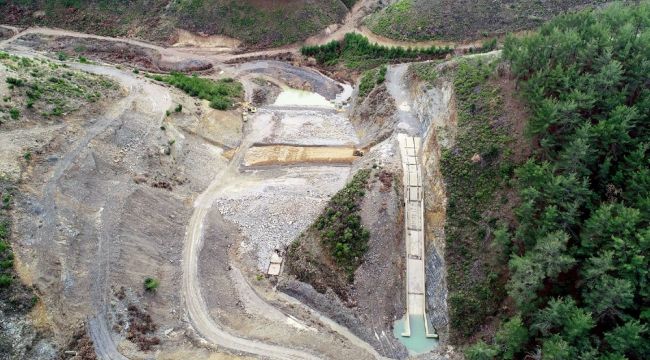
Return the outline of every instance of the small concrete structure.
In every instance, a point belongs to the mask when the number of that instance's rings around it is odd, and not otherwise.
[[[419,160],[421,145],[421,138],[409,136],[405,134],[398,134],[398,139],[404,174],[405,220],[406,250],[406,277],[407,313],[405,317],[404,331],[401,336],[411,336],[410,316],[423,316],[426,337],[438,338],[437,334],[429,329],[429,323],[426,315],[424,245],[424,212],[423,199],[422,176]]]
[[[273,252],[272,254],[267,272],[268,275],[272,275],[277,276],[281,273],[282,264],[283,262],[283,258],[279,256],[277,252]]]

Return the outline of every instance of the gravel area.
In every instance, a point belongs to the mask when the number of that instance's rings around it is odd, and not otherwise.
[[[236,224],[246,239],[241,243],[242,250],[253,253],[260,271],[266,271],[270,260],[271,253],[276,249],[282,249],[292,241],[314,221],[332,195],[344,186],[349,173],[349,167],[296,167],[283,170],[268,170],[263,172],[269,177],[257,183],[225,194],[217,200],[217,206],[224,218]]]

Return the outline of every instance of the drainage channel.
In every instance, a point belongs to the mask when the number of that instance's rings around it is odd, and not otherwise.
[[[428,322],[426,313],[424,241],[424,216],[422,175],[419,158],[421,147],[421,138],[409,136],[405,134],[397,134],[404,175],[405,219],[406,253],[406,314],[403,319],[396,321],[394,328],[394,334],[406,347],[413,355],[427,352],[438,346],[437,335]]]

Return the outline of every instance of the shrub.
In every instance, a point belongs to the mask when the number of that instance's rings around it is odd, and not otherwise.
[[[6,259],[1,261],[0,262],[0,268],[4,270],[8,269],[13,267],[13,259]]]
[[[0,223],[0,252],[4,251],[8,245],[7,246],[7,242],[1,241],[7,238],[9,234],[9,224],[7,221],[3,221],[1,222]]]
[[[154,278],[149,277],[144,280],[144,286],[145,290],[151,292],[155,292],[156,290],[159,286],[159,282],[158,280]]]
[[[20,112],[17,108],[13,108],[9,110],[10,115],[11,119],[16,120],[20,117]]]
[[[11,77],[7,77],[6,79],[6,83],[18,87],[20,87],[24,85],[24,80],[16,78]]]
[[[177,113],[182,111],[183,106],[180,104],[179,104],[175,107],[174,111],[177,112]]]
[[[11,276],[5,274],[1,274],[0,277],[0,288],[5,288],[11,286],[13,279]]]
[[[154,76],[156,80],[162,81],[172,85],[182,90],[191,96],[210,101],[210,106],[219,110],[225,110],[231,108],[236,99],[240,99],[243,95],[243,88],[241,83],[237,82],[230,78],[215,80],[199,77],[195,75],[189,76],[178,73],[174,73],[166,76]],[[178,108],[178,112],[182,110],[182,107]]]

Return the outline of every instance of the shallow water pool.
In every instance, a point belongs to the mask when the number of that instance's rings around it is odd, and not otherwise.
[[[422,316],[410,316],[411,337],[406,337],[402,336],[404,329],[404,318],[397,320],[394,324],[393,334],[409,351],[410,355],[414,355],[426,353],[436,348],[438,344],[438,340],[433,338],[427,338],[425,334],[424,319]]]
[[[335,107],[331,102],[321,95],[317,93],[302,90],[287,88],[282,91],[277,98],[274,105],[279,106],[309,106],[333,108]]]

